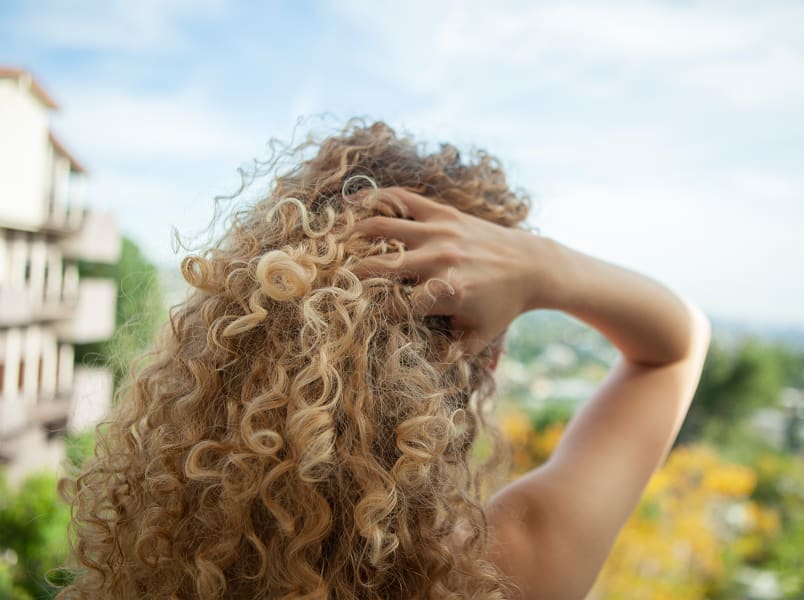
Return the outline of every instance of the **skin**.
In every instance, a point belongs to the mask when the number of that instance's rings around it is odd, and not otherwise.
[[[490,542],[488,558],[519,585],[522,600],[581,600],[588,594],[620,530],[637,505],[651,476],[667,457],[693,399],[711,339],[711,326],[703,311],[650,277],[582,253],[550,238],[499,226],[401,188],[386,188],[406,205],[412,220],[376,216],[359,222],[354,229],[366,235],[400,239],[407,249],[405,260],[395,267],[396,253],[363,260],[354,271],[360,276],[400,274],[417,282],[411,300],[421,314],[448,315],[466,353],[476,353],[495,341],[495,361],[502,347],[498,338],[519,314],[536,309],[561,310],[599,330],[621,354],[595,393],[576,412],[548,462],[498,491],[487,503]],[[457,549],[469,533],[462,524],[454,533],[453,542]],[[435,276],[450,284],[425,287],[423,282]]]

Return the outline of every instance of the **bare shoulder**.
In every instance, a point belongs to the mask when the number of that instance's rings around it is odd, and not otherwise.
[[[571,564],[570,548],[558,527],[549,527],[551,506],[549,502],[538,504],[525,500],[526,495],[517,491],[520,486],[518,482],[514,482],[495,495],[489,502],[486,508],[488,520],[488,543],[486,559],[494,563],[503,574],[511,578],[520,590],[520,595],[510,600],[534,600],[584,597],[567,595],[568,587],[562,583],[566,580],[565,565]],[[471,529],[465,521],[460,521],[449,540],[450,546],[459,552],[471,534]],[[533,538],[534,523],[541,523],[539,541]]]
[[[538,469],[541,476],[535,484],[520,479],[505,487],[490,500],[487,506],[489,529],[488,559],[495,564],[502,573],[510,577],[522,592],[515,600],[582,600],[592,583],[577,567],[580,563],[578,553],[583,547],[583,539],[561,524],[566,517],[556,500],[560,493],[547,473],[548,467],[544,466]]]

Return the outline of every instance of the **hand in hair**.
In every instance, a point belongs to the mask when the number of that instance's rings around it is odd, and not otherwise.
[[[623,525],[636,506],[656,468],[665,460],[693,399],[710,342],[711,328],[705,313],[654,279],[573,249],[547,237],[535,236],[523,230],[507,229],[403,190],[390,190],[404,201],[415,221],[372,216],[357,226],[368,234],[399,238],[409,249],[398,268],[388,268],[388,256],[364,260],[367,271],[400,272],[423,281],[436,277],[447,280],[456,293],[429,298],[425,284],[417,285],[413,300],[429,314],[449,314],[458,328],[468,335],[470,349],[479,349],[523,310],[549,308],[563,311],[599,330],[623,355],[595,393],[577,410],[549,461],[500,490],[489,501],[487,509],[490,538],[488,557],[523,590],[522,599],[581,599],[589,592]],[[469,527],[456,528],[456,545],[472,533]]]
[[[382,216],[373,216],[358,222],[353,230],[369,237],[394,238],[404,243],[406,249],[400,260],[400,253],[392,253],[363,259],[352,271],[360,278],[374,276],[397,277],[415,282],[411,295],[414,310],[423,316],[436,315],[449,316],[453,331],[469,354],[479,353],[521,313],[534,308],[548,308],[552,305],[550,272],[543,258],[532,253],[534,235],[522,230],[505,227],[477,217],[405,189],[395,187],[378,190],[402,202],[413,220]]]

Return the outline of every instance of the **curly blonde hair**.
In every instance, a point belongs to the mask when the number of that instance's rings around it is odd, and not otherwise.
[[[509,598],[513,585],[484,557],[488,538],[482,486],[508,453],[487,413],[494,394],[489,347],[477,356],[463,354],[444,317],[420,317],[412,309],[402,279],[376,276],[360,279],[350,270],[362,257],[406,249],[398,240],[370,239],[350,231],[356,221],[375,214],[406,217],[405,207],[381,189],[397,185],[503,226],[514,227],[525,220],[531,204],[526,194],[510,190],[497,159],[475,150],[467,163],[450,144],[431,152],[381,122],[350,121],[342,131],[319,142],[311,138],[286,153],[300,158],[288,172],[274,173],[266,196],[232,212],[225,234],[209,248],[183,259],[182,272],[192,289],[185,302],[174,307],[153,352],[134,373],[107,421],[99,427],[95,454],[78,473],[61,480],[62,495],[72,504],[71,539],[72,581],[57,598],[204,598],[336,599]],[[484,461],[471,451],[480,433],[487,435],[493,450]],[[458,522],[472,533],[460,548],[449,543]],[[352,192],[372,186],[379,189],[355,196]]]

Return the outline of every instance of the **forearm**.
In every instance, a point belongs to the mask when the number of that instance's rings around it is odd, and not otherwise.
[[[694,314],[695,308],[662,284],[652,278],[583,253],[545,236],[531,236],[531,257],[538,256],[545,259],[531,262],[541,272],[534,275],[534,281],[551,281],[550,291],[534,290],[529,297],[528,309],[547,308],[563,311],[583,321],[601,332],[631,362],[643,364],[663,364],[684,358],[690,351],[697,319]]]

